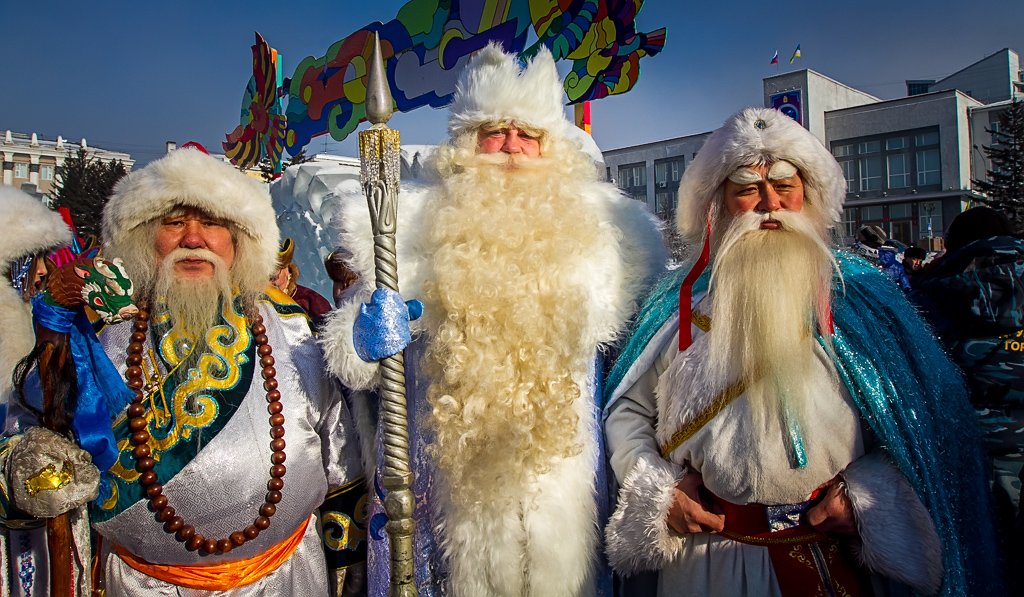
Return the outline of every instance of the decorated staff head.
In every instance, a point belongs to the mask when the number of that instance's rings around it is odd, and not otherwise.
[[[243,174],[228,164],[209,156],[200,147],[192,146],[175,151],[139,170],[134,171],[119,182],[104,210],[102,239],[105,256],[123,259],[142,299],[152,297],[168,306],[173,319],[191,327],[209,325],[215,316],[221,297],[233,297],[237,289],[248,312],[253,313],[255,299],[265,290],[268,281],[277,271],[279,233],[270,198],[265,185]]]
[[[700,243],[711,220],[711,250],[714,254],[722,242],[729,220],[741,213],[768,213],[782,211],[802,212],[813,227],[822,237],[840,221],[846,186],[842,170],[829,151],[806,129],[779,111],[765,108],[748,108],[729,118],[721,128],[713,132],[685,172],[680,185],[677,223],[680,231],[688,241]],[[793,183],[798,183],[802,196],[799,205],[794,205]],[[756,190],[759,197],[752,205],[753,196],[740,197],[739,193],[751,193]],[[778,197],[760,199],[765,193]]]

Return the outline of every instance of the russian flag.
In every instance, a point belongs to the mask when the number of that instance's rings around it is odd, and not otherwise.
[[[779,60],[779,58],[778,51],[776,51],[774,56],[769,65],[773,65],[778,64]]]

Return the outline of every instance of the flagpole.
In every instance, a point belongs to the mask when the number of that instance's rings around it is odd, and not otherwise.
[[[374,46],[369,67],[364,107],[367,119],[373,126],[359,133],[361,165],[361,181],[369,207],[374,243],[375,287],[399,291],[395,241],[400,165],[400,133],[385,126],[392,113],[392,100],[382,61],[379,38],[375,32]],[[385,529],[389,536],[390,560],[390,574],[389,597],[417,597],[414,574],[413,541],[415,496],[409,488],[413,481],[413,473],[410,468],[408,420],[405,384],[404,351],[380,361],[382,410],[381,414],[384,455],[382,485],[388,492],[384,500],[384,507],[388,518]]]

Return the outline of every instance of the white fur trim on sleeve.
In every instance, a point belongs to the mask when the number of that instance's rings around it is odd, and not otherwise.
[[[854,512],[862,544],[857,551],[860,562],[870,570],[908,585],[918,592],[931,595],[939,591],[942,578],[942,546],[932,519],[906,478],[882,450],[876,450],[849,465],[843,474]]]
[[[610,564],[619,573],[629,575],[646,570],[658,570],[677,556],[682,546],[683,537],[670,529],[667,523],[668,512],[673,500],[673,490],[684,474],[681,467],[652,454],[642,456],[627,476],[620,491],[618,507],[610,519],[606,531],[606,549]]]
[[[319,340],[324,353],[328,371],[339,379],[352,390],[374,389],[379,383],[379,362],[368,363],[359,358],[354,347],[353,328],[361,304],[368,301],[373,287],[360,280],[360,289],[352,294],[349,299],[327,315]]]

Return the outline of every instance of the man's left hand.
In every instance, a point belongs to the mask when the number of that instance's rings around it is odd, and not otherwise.
[[[806,521],[818,532],[854,536],[858,536],[858,532],[851,502],[846,492],[845,481],[838,475],[818,488],[827,491],[823,500],[808,510],[806,514]]]

